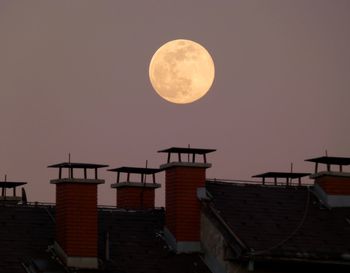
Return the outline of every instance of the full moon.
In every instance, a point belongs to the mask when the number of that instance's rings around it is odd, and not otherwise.
[[[166,43],[159,48],[152,57],[149,67],[149,73],[150,81],[154,89],[161,97],[170,102],[180,104],[184,104],[193,102],[204,96],[209,90],[214,80],[215,72],[214,62],[207,50],[202,46],[194,41],[182,39],[178,39]]]

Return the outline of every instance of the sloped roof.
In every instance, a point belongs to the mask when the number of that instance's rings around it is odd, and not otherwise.
[[[54,226],[50,218],[48,212],[52,209],[49,207],[33,207],[11,206],[0,206],[0,267],[2,273],[10,273],[25,272],[22,267],[21,263],[26,261],[27,257],[45,258],[47,256],[46,251],[48,245],[53,243]]]
[[[165,272],[175,273],[179,272],[201,272],[206,273],[210,272],[197,254],[189,255],[184,254],[178,255],[169,249],[162,236],[164,217],[164,211],[159,209],[140,211],[126,211],[115,209],[100,209],[98,210],[99,232],[99,257],[103,262],[102,270],[78,270],[79,273],[92,272],[104,273],[108,272],[133,273],[152,272],[156,273]],[[48,245],[52,245],[54,238],[54,207],[44,206],[0,206],[0,267],[2,273],[10,273],[25,272],[21,264],[23,261],[27,266],[31,266],[30,261],[34,262],[39,268],[42,264],[42,272],[48,272],[47,266],[58,266],[57,272],[65,272],[63,267],[54,262],[47,251]],[[106,261],[106,236],[109,232],[110,259]]]
[[[257,259],[294,259],[308,261],[320,261],[334,263],[350,263],[350,208],[334,208],[330,209],[322,205],[314,194],[306,186],[296,187],[285,187],[254,185],[239,183],[212,182],[207,182],[207,189],[213,198],[210,204],[219,217],[223,219],[229,228],[243,244],[246,248],[241,257],[253,256]]]
[[[210,272],[203,263],[198,255],[176,254],[168,247],[163,238],[164,210],[127,211],[109,210],[99,210],[99,226],[100,250],[100,257],[104,257],[104,242],[102,241],[108,231],[111,245],[110,249],[111,261],[106,263],[108,268],[114,272],[136,273],[149,272],[159,273],[168,272],[201,272],[208,273]]]

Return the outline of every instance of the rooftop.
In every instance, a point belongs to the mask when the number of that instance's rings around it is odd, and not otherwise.
[[[99,241],[99,257],[101,264],[101,270],[75,270],[80,273],[90,272],[107,273],[113,272],[130,273],[140,273],[144,272],[155,273],[201,272],[210,273],[198,254],[175,254],[164,241],[163,236],[164,210],[160,209],[133,211],[105,207],[98,209]],[[67,272],[63,266],[54,262],[50,257],[51,253],[46,251],[54,239],[54,224],[55,207],[47,205],[31,206],[0,206],[0,222],[2,226],[0,233],[1,242],[0,247],[0,255],[7,259],[0,259],[1,273],[26,272],[22,266],[33,267],[43,266],[40,271],[33,272],[49,272],[50,266],[56,269],[55,273],[62,273]]]
[[[262,259],[312,261],[335,263],[345,263],[350,264],[350,207],[330,209],[323,205],[313,192],[311,188],[306,186],[298,187],[273,186],[239,183],[226,183],[218,181],[209,181],[207,185],[207,189],[212,197],[209,207],[213,213],[224,221],[235,236],[234,240],[240,242],[243,253],[239,256],[241,260],[253,256],[257,260]]]

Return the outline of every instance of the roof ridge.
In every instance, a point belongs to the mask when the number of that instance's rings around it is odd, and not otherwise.
[[[263,184],[261,181],[245,180],[222,179],[217,179],[216,178],[212,179],[206,179],[206,183],[222,185],[226,185],[247,186],[252,186],[268,188],[307,188],[311,186],[313,186],[313,184],[300,184],[302,185],[296,184],[278,184],[276,185],[272,183],[267,183]]]

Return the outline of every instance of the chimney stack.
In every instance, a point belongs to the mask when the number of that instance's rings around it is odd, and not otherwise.
[[[350,207],[350,172],[344,172],[343,170],[344,166],[350,165],[350,158],[342,157],[336,157],[325,156],[317,158],[309,159],[305,161],[314,162],[315,164],[315,173],[309,177],[315,180],[315,184],[314,189],[322,201],[323,200],[329,207]],[[326,170],[320,171],[318,170],[319,164],[326,165]],[[334,166],[338,166],[338,170],[334,170]]]
[[[76,163],[67,162],[69,163],[61,163],[49,166],[47,167],[59,169],[59,175],[58,179],[50,180],[50,183],[56,185],[56,231],[54,247],[56,252],[68,267],[91,269],[98,269],[98,228],[97,205],[97,184],[104,184],[104,180],[98,178],[97,169],[109,166],[107,165]],[[83,170],[83,178],[76,178],[73,171],[77,169]],[[63,169],[68,169],[68,177],[62,178],[62,172]],[[88,170],[92,169],[94,173],[93,178],[88,178]]]
[[[211,149],[180,148],[174,147],[159,151],[159,152],[168,154],[167,163],[160,166],[165,169],[166,175],[166,203],[165,236],[177,253],[199,252],[201,250],[200,245],[200,203],[197,196],[197,190],[200,188],[205,188],[206,177],[205,173],[207,168],[211,167],[211,164],[207,163],[205,155],[216,150]],[[177,161],[171,161],[171,154],[177,154]],[[195,158],[199,155],[203,157],[203,162],[197,162]],[[183,161],[182,155],[185,155],[185,161]]]
[[[17,187],[27,184],[26,182],[17,182],[7,181],[6,175],[4,181],[0,181],[0,187],[1,191],[0,200],[0,204],[17,204],[21,202],[22,201],[23,203],[22,197],[18,196],[17,195],[17,190],[16,192]],[[11,190],[12,188],[12,195],[9,195],[7,191],[7,190]]]
[[[122,167],[118,168],[108,170],[117,173],[117,179],[116,183],[112,184],[111,187],[116,189],[117,201],[117,208],[134,209],[150,209],[154,208],[155,204],[155,189],[160,187],[161,185],[156,183],[155,174],[161,171],[160,169],[145,168],[129,167]],[[140,181],[130,181],[130,174],[140,174]],[[126,181],[120,181],[120,173],[126,173],[127,175]],[[152,175],[152,183],[147,183],[146,179],[148,175]]]

